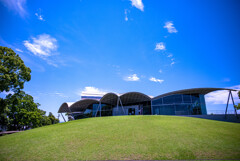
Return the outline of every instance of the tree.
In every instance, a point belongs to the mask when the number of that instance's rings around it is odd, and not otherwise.
[[[45,111],[43,112],[42,110],[38,109],[38,107],[40,104],[34,102],[33,97],[29,95],[22,91],[17,92],[19,93],[10,94],[6,97],[7,103],[7,108],[9,109],[8,116],[9,120],[8,129],[11,130],[21,130],[38,127],[42,126],[42,123],[43,115],[45,115]]]
[[[31,71],[30,68],[29,68],[25,66],[23,61],[12,49],[5,47],[0,46],[0,92],[9,92],[10,90],[14,92],[19,92],[21,88],[22,90],[25,82],[30,80],[31,78],[31,74],[30,76]],[[9,119],[7,116],[8,111],[9,113],[9,108],[8,110],[7,105],[6,99],[0,98],[0,121],[1,129],[5,127],[9,124]]]
[[[55,117],[50,111],[48,117],[50,120],[52,125],[53,124],[59,123],[59,120],[56,118]]]
[[[31,77],[31,72],[30,68],[26,67],[23,61],[12,49],[5,47],[0,46],[0,92],[9,92],[5,98],[0,98],[0,130],[3,129],[12,130],[23,130],[52,124],[53,123],[57,123],[60,121],[51,114],[50,117],[46,116],[46,112],[37,108],[41,105],[34,102],[33,97],[27,94],[22,90],[25,82],[30,81]]]
[[[238,111],[240,108],[240,103],[237,103],[239,104],[234,106]],[[240,91],[238,91],[238,96],[240,100]]]
[[[7,91],[5,92],[9,92],[11,90],[14,92],[18,92],[19,90],[24,88],[24,84],[26,81],[30,81],[31,77],[30,72],[31,74],[31,72],[30,68],[26,67],[23,61],[12,49],[5,47],[0,46],[0,92]]]

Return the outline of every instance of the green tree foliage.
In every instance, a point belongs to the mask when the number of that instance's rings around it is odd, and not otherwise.
[[[38,109],[39,104],[38,103],[34,103],[33,97],[29,95],[22,91],[19,92],[12,95],[13,94],[9,94],[6,98],[7,102],[7,108],[9,109],[8,116],[9,120],[8,129],[11,130],[22,130],[30,128],[33,128],[37,127],[42,126],[42,124],[41,119],[42,121],[42,115],[45,114]]]
[[[59,120],[56,118],[55,117],[50,111],[48,117],[50,120],[52,125],[53,124],[59,123]]]
[[[11,90],[15,92],[18,92],[19,90],[24,88],[24,84],[26,81],[30,81],[31,77],[30,72],[31,74],[31,72],[30,68],[26,67],[23,61],[12,49],[5,47],[0,46],[0,92],[7,91],[5,92],[9,92]]]
[[[238,111],[240,108],[240,103],[237,103],[239,104],[234,106]],[[240,100],[240,91],[238,91],[238,96]]]
[[[37,108],[41,105],[34,102],[33,96],[26,94],[23,90],[25,82],[30,81],[31,77],[31,72],[30,68],[26,67],[23,61],[12,49],[5,47],[0,47],[0,92],[10,92],[5,98],[0,98],[0,129],[4,129],[11,130],[23,130],[31,128],[34,128],[46,125],[54,124],[60,121],[54,117],[51,112],[48,117],[44,111]]]

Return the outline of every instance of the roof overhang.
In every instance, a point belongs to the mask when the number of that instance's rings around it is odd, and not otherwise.
[[[237,91],[233,89],[221,88],[192,88],[190,89],[179,90],[167,93],[154,97],[153,100],[156,99],[167,96],[171,95],[180,94],[200,94],[204,95],[214,91],[220,90],[224,90]]]
[[[70,106],[71,113],[72,112],[77,112],[81,111],[84,112],[90,105],[94,104],[98,104],[99,102],[98,100],[90,99],[83,99],[85,100],[81,100],[76,102]]]
[[[121,100],[123,105],[132,104],[137,104],[143,102],[151,101],[151,98],[148,96],[142,93],[138,92],[130,92],[126,93],[120,96],[120,100]]]

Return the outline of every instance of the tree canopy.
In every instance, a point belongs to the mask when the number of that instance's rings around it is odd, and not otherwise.
[[[5,92],[9,92],[11,90],[15,92],[19,91],[19,90],[24,88],[24,84],[26,81],[30,81],[31,77],[30,72],[31,74],[31,72],[30,68],[26,67],[23,61],[12,49],[5,47],[0,46],[0,92],[7,91]]]
[[[0,92],[9,92],[5,98],[0,98],[0,130],[22,130],[58,123],[60,120],[56,119],[52,113],[49,113],[49,116],[45,116],[46,112],[38,108],[41,104],[35,103],[32,95],[26,94],[23,90],[25,82],[30,81],[31,77],[31,72],[30,68],[26,67],[23,61],[12,49],[5,47],[0,46]]]

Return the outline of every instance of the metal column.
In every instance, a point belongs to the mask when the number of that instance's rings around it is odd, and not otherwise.
[[[236,117],[238,118],[237,111],[235,107],[235,105],[233,97],[231,90],[230,92],[231,96],[233,105],[235,112]]]
[[[95,115],[96,118],[98,110],[101,104],[100,101]]]
[[[124,114],[125,114],[125,113],[122,102],[119,96],[119,100]]]
[[[151,115],[153,115],[153,110],[152,103],[152,99],[151,101]]]
[[[227,104],[225,112],[225,119],[227,115],[227,111],[229,102],[230,95],[230,91],[229,89],[228,101],[227,99]]]
[[[61,114],[62,116],[65,122],[66,122],[65,118],[63,116],[61,112]]]

